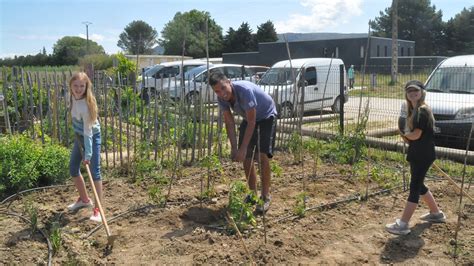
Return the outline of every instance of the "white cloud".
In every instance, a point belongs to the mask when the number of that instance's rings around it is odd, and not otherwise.
[[[101,42],[107,39],[104,35],[98,34],[91,34],[90,36],[89,34],[89,39],[96,42]],[[79,34],[78,36],[85,39],[88,37],[84,34]]]
[[[351,17],[362,14],[361,4],[362,6],[362,0],[301,0],[300,3],[307,12],[304,12],[296,14],[291,14],[289,19],[284,21],[278,21],[274,24],[278,33],[293,32],[299,32],[303,33],[308,32],[326,31],[326,29],[342,24],[348,23]]]

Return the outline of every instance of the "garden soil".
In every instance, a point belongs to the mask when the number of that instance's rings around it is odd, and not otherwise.
[[[426,182],[448,218],[445,224],[433,224],[420,221],[418,217],[427,211],[426,205],[421,204],[411,222],[412,232],[406,236],[395,236],[384,231],[384,224],[394,221],[402,212],[408,192],[398,188],[386,193],[376,194],[366,200],[357,199],[357,195],[364,195],[367,183],[365,178],[351,176],[350,166],[332,165],[327,164],[318,167],[315,175],[309,157],[304,165],[292,163],[285,154],[278,153],[275,159],[284,171],[280,176],[272,176],[272,206],[265,216],[257,216],[257,225],[253,228],[242,232],[242,239],[236,234],[231,234],[226,217],[226,207],[228,203],[229,183],[234,180],[245,180],[240,163],[224,162],[224,174],[216,179],[216,195],[213,199],[200,201],[201,181],[207,173],[206,169],[196,166],[183,168],[181,176],[174,179],[168,203],[164,208],[150,203],[148,191],[152,181],[130,182],[130,178],[106,176],[104,183],[105,191],[105,210],[112,233],[118,235],[112,250],[106,248],[107,239],[104,228],[91,232],[98,224],[89,220],[91,209],[82,209],[75,213],[67,212],[66,206],[77,198],[77,193],[72,185],[33,192],[14,200],[7,210],[7,206],[1,206],[0,211],[24,214],[25,205],[33,203],[38,209],[39,228],[48,233],[53,222],[58,222],[61,230],[61,246],[53,257],[53,264],[247,264],[252,262],[262,264],[416,264],[432,265],[474,264],[474,208],[470,205],[465,205],[458,236],[457,258],[453,256],[459,198],[451,184],[440,178],[431,178]],[[32,234],[28,224],[18,218],[0,214],[0,264],[46,264],[48,256],[47,241],[38,233]],[[307,211],[304,217],[295,216],[294,208],[297,196],[304,191],[307,196],[307,208],[350,198],[354,200]],[[369,182],[370,193],[382,190],[375,183]],[[463,203],[473,203],[464,198]],[[128,213],[123,212],[139,209]]]

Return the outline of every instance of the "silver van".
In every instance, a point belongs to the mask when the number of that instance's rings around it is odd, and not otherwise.
[[[448,146],[457,148],[466,149],[468,137],[474,122],[474,55],[464,55],[447,58],[435,68],[428,78],[425,84],[426,92],[426,102],[432,109],[435,120],[435,140],[438,145]],[[470,142],[470,149],[474,151],[474,135]],[[401,118],[406,117],[406,112],[403,104]]]
[[[347,80],[345,68],[343,80],[344,92],[342,98],[340,95],[340,65],[344,65],[343,60],[336,58],[303,58],[301,59],[286,60],[275,63],[262,77],[258,84],[263,89],[267,92],[274,98],[277,105],[278,112],[281,117],[290,117],[294,115],[296,110],[295,105],[301,100],[299,91],[304,88],[304,111],[319,110],[329,107],[335,112],[339,112],[342,101],[348,102]]]
[[[174,83],[176,79],[180,79],[181,75],[196,67],[202,66],[208,64],[203,60],[196,60],[175,61],[162,63],[154,66],[149,69],[142,74],[141,80],[139,77],[139,91],[149,88],[151,92],[159,91],[162,87],[167,85],[169,83]]]

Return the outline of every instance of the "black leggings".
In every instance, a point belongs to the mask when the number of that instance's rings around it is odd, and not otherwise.
[[[410,162],[411,179],[410,182],[410,191],[408,201],[414,203],[418,203],[419,201],[420,195],[424,195],[428,192],[428,188],[424,184],[424,179],[428,170],[433,162],[432,160],[427,162]]]

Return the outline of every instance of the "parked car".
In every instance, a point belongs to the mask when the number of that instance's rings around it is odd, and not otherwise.
[[[286,60],[275,63],[262,77],[258,84],[274,98],[276,102],[279,115],[282,117],[291,117],[295,114],[296,108],[296,103],[301,100],[299,91],[304,89],[304,111],[321,110],[327,107],[331,107],[334,112],[340,112],[341,101],[348,102],[347,82],[346,71],[343,71],[344,89],[344,95],[340,97],[340,65],[344,66],[342,59],[318,58],[302,58],[303,59]]]
[[[202,60],[185,60],[183,61],[179,61],[167,62],[156,65],[144,72],[141,79],[139,79],[140,83],[139,87],[139,91],[148,88],[153,93],[157,91],[160,91],[163,86],[167,86],[168,83],[174,83],[176,79],[180,79],[182,73],[185,73],[194,68],[208,64]]]
[[[425,83],[426,93],[426,102],[431,107],[435,120],[435,124],[434,128],[435,134],[435,141],[437,145],[447,146],[464,149],[467,147],[468,137],[474,122],[474,55],[465,55],[463,56],[457,56],[446,59],[437,66],[432,72]],[[404,126],[406,117],[406,103],[402,103],[401,112],[399,123],[401,130]],[[472,135],[470,143],[470,150],[474,150],[474,137]]]
[[[200,96],[203,103],[212,103],[217,102],[217,98],[208,84],[208,76],[207,65],[197,67],[185,73],[185,82],[183,83],[171,84],[169,91],[170,97],[175,100],[185,99],[188,103],[194,103],[198,101]],[[250,66],[235,64],[216,64],[209,66],[209,72],[219,71],[226,75],[230,80],[240,80],[245,79],[254,82],[256,81],[255,74],[269,68],[268,67],[262,66]]]

